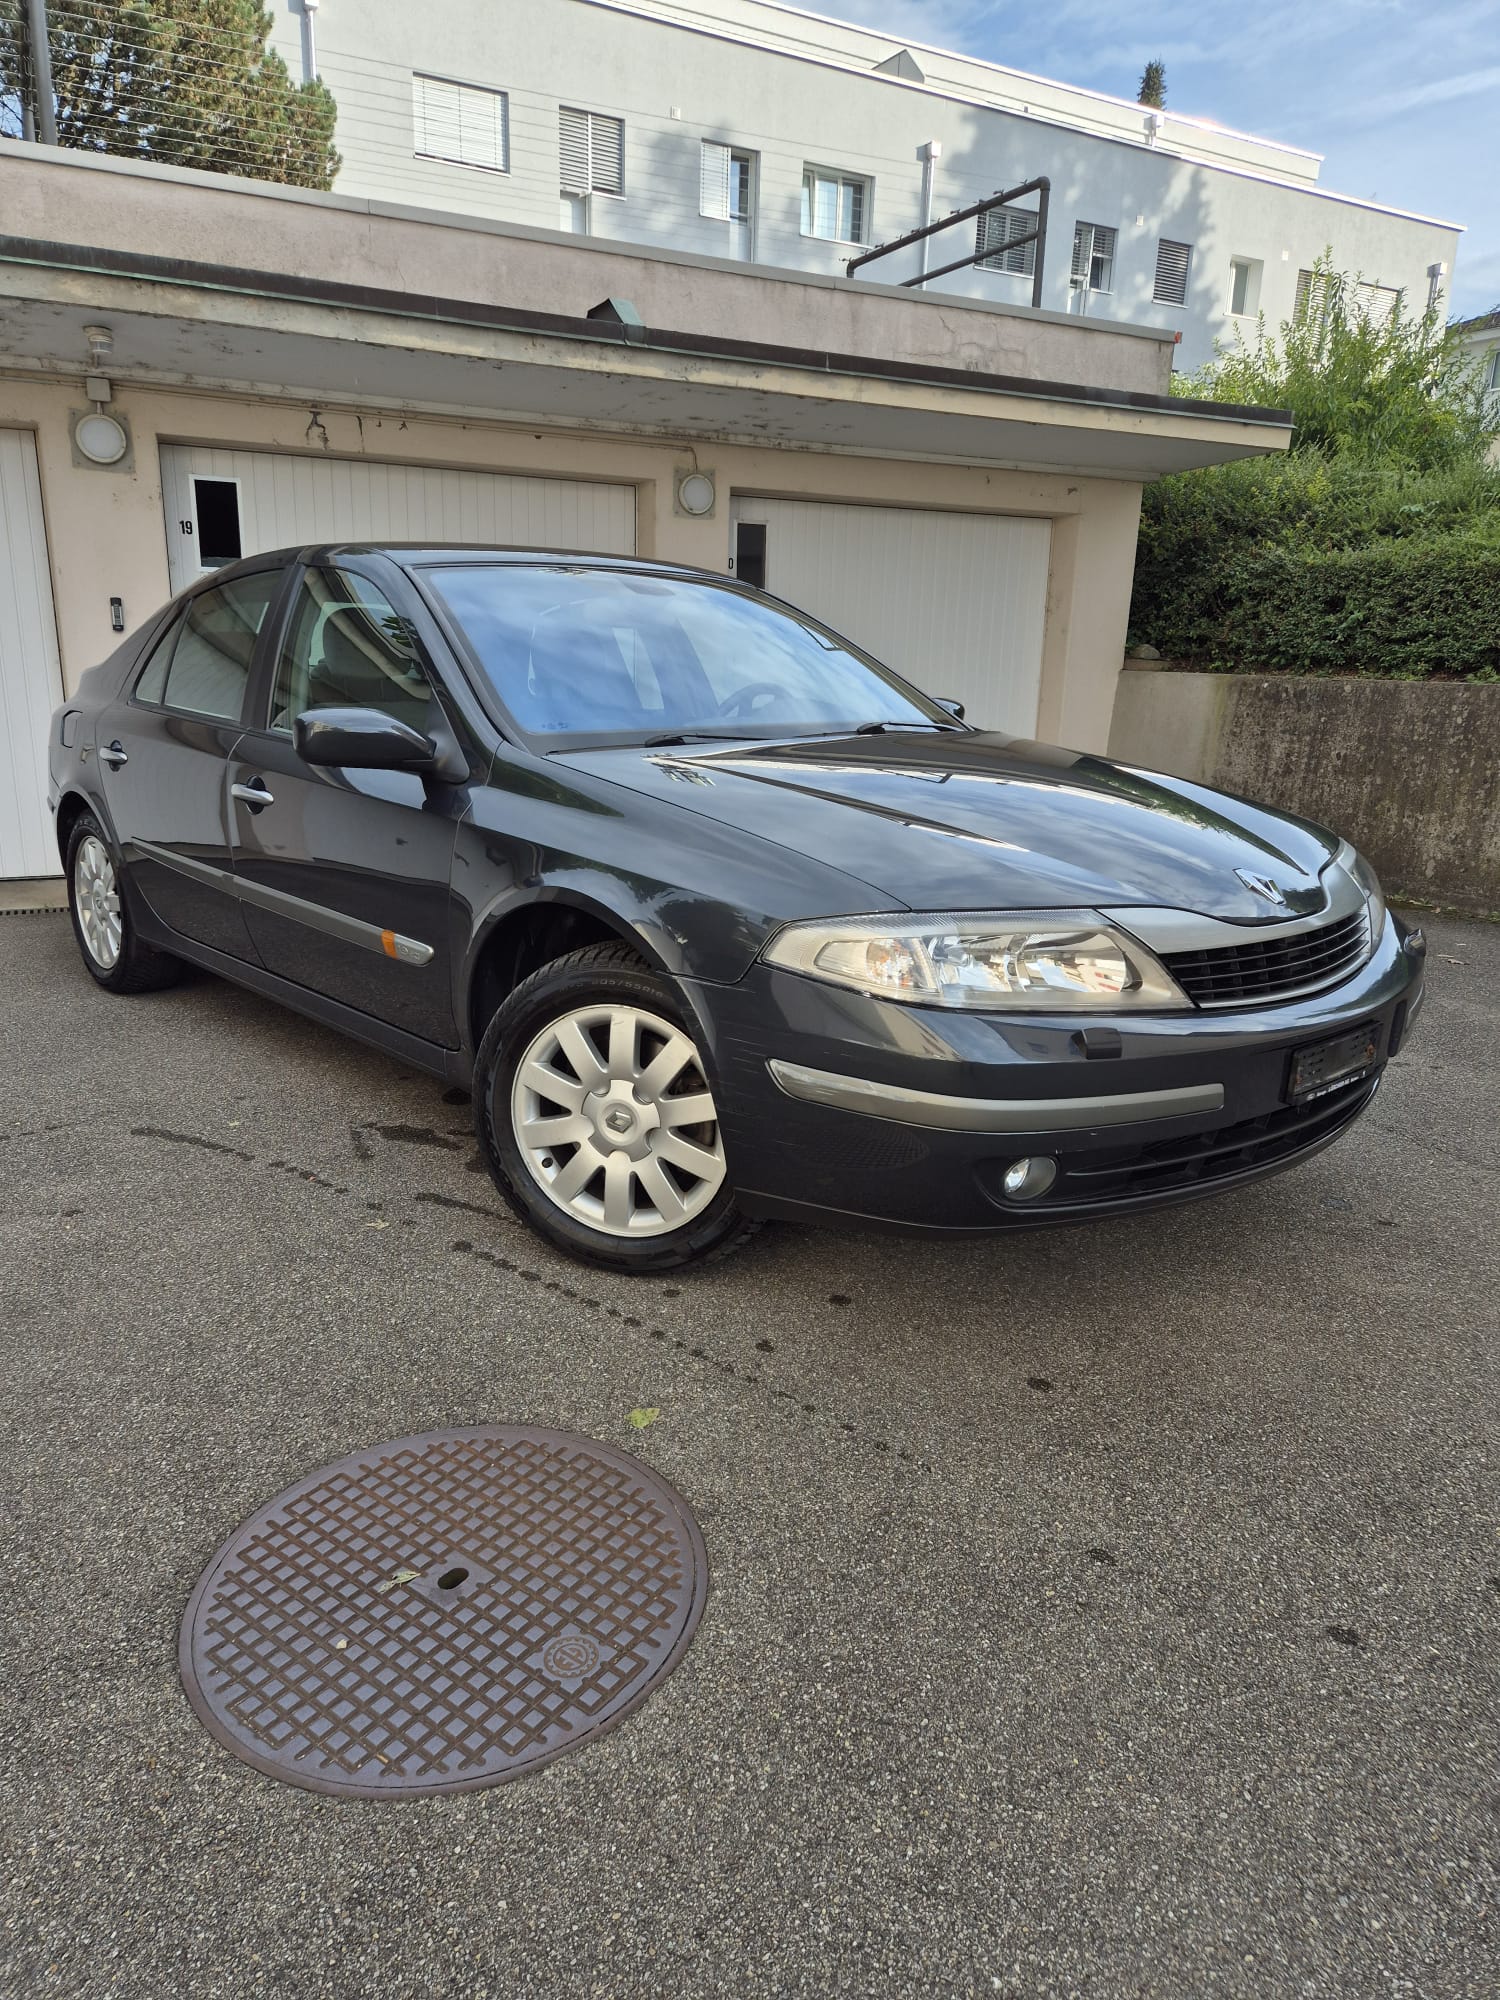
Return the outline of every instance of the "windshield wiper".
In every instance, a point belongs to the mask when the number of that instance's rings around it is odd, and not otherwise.
[[[893,730],[911,730],[926,729],[956,733],[965,733],[957,723],[948,723],[926,720],[914,722],[877,721],[861,723],[850,732],[856,735],[875,734]]]
[[[691,741],[744,741],[744,732],[713,732],[698,730],[688,730],[655,734],[644,739],[642,747],[665,747],[685,744]]]

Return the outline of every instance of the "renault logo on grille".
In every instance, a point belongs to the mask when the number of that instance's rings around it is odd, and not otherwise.
[[[1273,879],[1267,876],[1255,874],[1244,869],[1237,868],[1234,872],[1242,883],[1255,894],[1280,907],[1287,907],[1287,898]]]

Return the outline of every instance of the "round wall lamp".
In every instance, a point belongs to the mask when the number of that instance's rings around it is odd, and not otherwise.
[[[680,478],[677,485],[677,501],[684,514],[695,517],[705,517],[713,512],[716,496],[715,483],[710,475],[693,470]]]
[[[104,466],[116,464],[125,456],[130,444],[124,426],[115,418],[101,411],[96,410],[79,418],[74,429],[74,440],[81,455],[93,463]]]

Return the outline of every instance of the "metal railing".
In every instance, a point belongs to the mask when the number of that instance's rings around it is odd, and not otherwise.
[[[984,215],[1033,193],[1038,195],[1036,228],[1002,242],[975,249],[974,253],[901,281],[904,288],[919,286],[954,271],[970,267],[1034,243],[1037,247],[1033,263],[1032,307],[1040,308],[1043,294],[1045,248],[1051,180],[1043,175],[1009,190],[1000,192],[846,261],[846,275],[852,276],[859,268],[931,237],[943,230]]]

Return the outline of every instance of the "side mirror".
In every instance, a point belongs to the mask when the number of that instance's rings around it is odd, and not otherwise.
[[[937,705],[950,714],[957,720],[962,721],[965,717],[965,705],[960,701],[949,698],[935,698]]]
[[[437,760],[437,748],[431,740],[407,724],[378,710],[351,706],[316,708],[297,715],[292,728],[296,753],[311,765],[360,769],[424,770],[432,768]]]

